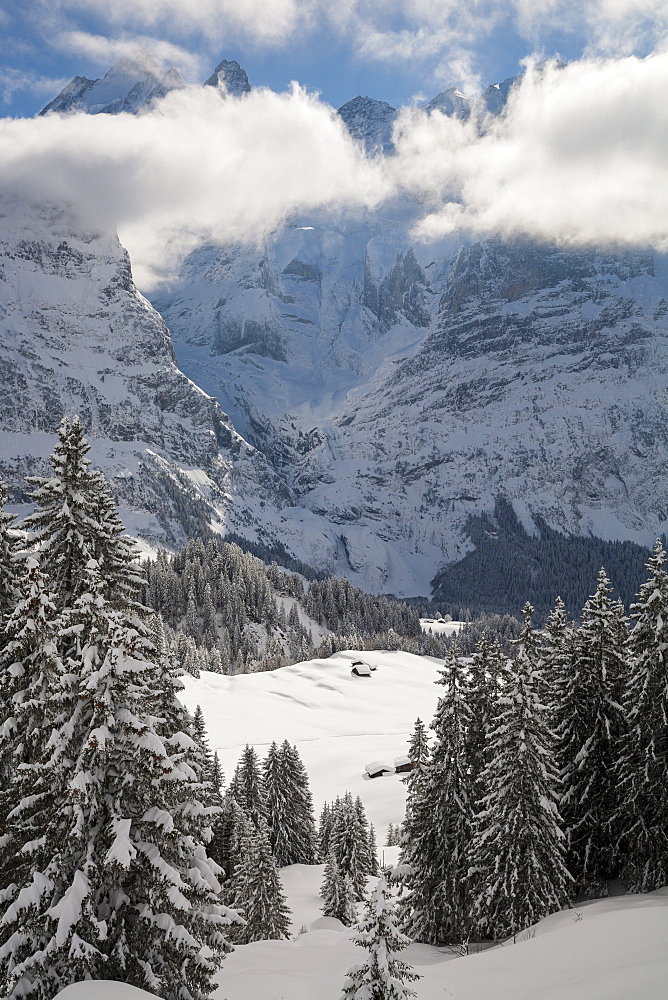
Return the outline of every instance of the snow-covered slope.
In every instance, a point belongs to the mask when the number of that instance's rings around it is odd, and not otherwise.
[[[140,51],[133,55],[125,57],[112,67],[103,78],[95,80],[77,76],[41,111],[41,115],[53,112],[83,111],[90,114],[106,113],[115,114],[122,112],[135,113],[142,108],[163,97],[172,90],[186,87],[176,70],[172,68],[164,72],[148,53]]]
[[[379,760],[390,762],[407,752],[408,740],[418,715],[427,723],[432,719],[440,689],[435,684],[442,661],[401,652],[346,651],[323,660],[312,660],[264,673],[229,676],[204,672],[198,679],[184,674],[184,701],[192,712],[199,703],[203,710],[212,748],[218,751],[224,771],[230,777],[245,745],[251,743],[262,757],[273,740],[280,743],[286,738],[297,745],[310,777],[317,813],[323,804],[348,790],[361,799],[380,836],[390,824],[402,821],[405,805],[405,787],[399,774],[371,780],[364,779],[365,764]],[[377,667],[368,678],[355,676],[351,672],[352,663],[359,658]]]
[[[439,1000],[454,997],[458,1000],[656,1000],[664,1000],[668,970],[665,936],[668,932],[668,894],[665,890],[645,896],[627,896],[593,902],[582,907],[550,916],[522,935],[519,941],[478,954],[458,958],[428,945],[412,945],[401,955],[422,978],[411,985],[419,1000]],[[350,930],[323,920],[309,931],[289,942],[260,942],[238,948],[227,958],[218,979],[220,986],[218,996],[227,1000],[338,1000],[346,969],[363,960],[364,952],[350,943]],[[117,1000],[127,1000],[120,992]]]

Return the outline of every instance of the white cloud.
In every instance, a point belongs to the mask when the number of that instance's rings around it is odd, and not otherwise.
[[[92,13],[110,24],[126,31],[148,29],[171,30],[185,34],[202,33],[211,39],[220,40],[236,32],[264,43],[280,42],[290,37],[297,28],[303,30],[319,0],[61,0],[60,7],[73,15],[79,12]]]
[[[291,215],[316,209],[373,207],[396,195],[413,196],[423,212],[415,232],[425,240],[454,231],[520,233],[568,243],[615,242],[668,244],[668,52],[643,59],[585,60],[563,68],[529,69],[504,118],[488,122],[482,136],[472,124],[406,109],[398,125],[396,157],[370,160],[354,145],[332,108],[297,88],[285,95],[259,89],[240,99],[226,99],[213,88],[194,88],[172,93],[151,112],[140,116],[72,115],[29,120],[0,120],[0,185],[35,199],[74,200],[88,226],[117,227],[131,254],[139,284],[148,287],[187,250],[204,241],[257,240]]]
[[[33,198],[73,201],[88,226],[117,227],[132,256],[138,280],[146,287],[175,255],[204,240],[259,239],[292,212],[322,206],[376,204],[390,190],[381,173],[361,156],[334,110],[298,89],[282,95],[260,89],[239,100],[224,99],[215,88],[193,88],[171,93],[154,112],[140,116],[71,115],[29,120],[0,120],[0,180],[4,186]]]
[[[193,80],[198,79],[209,65],[209,60],[176,44],[146,35],[135,35],[127,37],[111,38],[105,36],[77,30],[64,30],[56,33],[52,40],[52,45],[59,50],[82,55],[94,62],[107,66],[126,56],[147,51],[163,66],[176,68],[186,79]]]
[[[432,206],[416,229],[424,238],[434,238],[461,228],[479,232],[526,233],[543,239],[577,243],[599,242],[656,243],[668,249],[668,103],[668,54],[657,54],[645,59],[585,60],[560,69],[553,65],[539,71],[532,67],[512,98],[507,116],[491,123],[482,138],[472,125],[433,115],[427,120],[407,111],[398,127],[397,183],[405,189],[431,201]]]

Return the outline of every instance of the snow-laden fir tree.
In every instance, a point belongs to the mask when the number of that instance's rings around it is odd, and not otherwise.
[[[296,748],[285,739],[280,748],[274,742],[269,750],[263,766],[263,776],[266,799],[267,821],[271,846],[279,867],[295,864],[316,864],[316,834],[312,800],[307,774]]]
[[[7,491],[4,482],[0,479],[0,644],[3,640],[3,628],[6,617],[11,611],[19,598],[21,577],[23,571],[20,560],[20,554],[22,547],[20,538],[12,529],[14,517],[3,509],[7,502]]]
[[[486,792],[476,819],[472,857],[473,912],[479,930],[497,939],[516,934],[548,914],[564,907],[568,903],[570,878],[564,864],[564,839],[557,805],[559,784],[552,748],[552,738],[538,694],[540,687],[540,662],[536,635],[532,626],[532,608],[528,604],[523,608],[524,626],[496,708],[494,724],[490,732],[490,758],[481,779]]]
[[[550,723],[557,734],[564,723],[564,705],[569,695],[569,690],[575,667],[576,648],[575,643],[577,631],[570,621],[565,605],[561,597],[557,597],[554,608],[547,618],[540,636],[540,654],[543,665],[541,672],[545,689],[541,693],[541,699],[548,710]],[[559,766],[563,767],[565,763],[558,755]]]
[[[406,830],[414,839],[402,852],[402,863],[411,865],[410,894],[402,904],[405,931],[415,940],[438,945],[458,943],[468,940],[471,934],[469,885],[467,879],[470,861],[472,810],[472,778],[466,755],[470,713],[466,698],[468,687],[464,671],[458,662],[455,649],[450,649],[438,683],[444,687],[431,728],[434,733],[431,763],[420,786],[416,786]]]
[[[630,892],[649,892],[668,884],[668,574],[666,570],[666,554],[658,539],[648,564],[649,578],[641,587],[636,604],[632,605],[631,616],[634,623],[630,636],[632,659],[624,697],[624,712],[629,729],[622,739],[614,776],[618,798],[611,826],[617,839],[619,856],[623,859],[622,874]]]
[[[288,907],[275,859],[270,846],[266,824],[262,818],[257,829],[251,822],[247,825],[242,840],[240,853],[234,874],[234,906],[243,916],[245,923],[233,932],[235,941],[242,944],[263,940],[276,940],[289,937],[291,911]]]
[[[610,600],[611,587],[604,570],[600,570],[596,592],[589,598],[582,612],[582,624],[575,637],[575,656],[570,659],[570,675],[561,684],[557,731],[558,744],[562,765],[563,795],[560,808],[567,838],[567,865],[574,879],[575,891],[588,899],[607,895],[607,880],[615,876],[615,853],[610,831],[610,819],[617,799],[615,765],[623,729],[622,711],[615,696],[628,669],[628,630],[616,604]]]
[[[333,822],[333,808],[326,801],[323,805],[319,818],[317,846],[318,856],[320,860],[325,860],[329,854],[330,848],[331,833]]]
[[[257,829],[266,818],[266,794],[259,761],[257,754],[253,746],[246,745],[230,783],[229,790]]]
[[[36,478],[32,481],[36,486],[32,496],[37,509],[23,523],[24,527],[34,532],[41,552],[41,565],[55,593],[60,607],[72,608],[75,600],[83,593],[87,565],[102,545],[100,537],[103,529],[97,516],[100,479],[91,469],[87,455],[90,449],[78,417],[64,418],[58,430],[58,442],[50,459],[54,475],[48,479]]]
[[[91,471],[93,481],[92,512],[95,525],[92,541],[93,549],[92,555],[98,563],[105,597],[114,608],[131,608],[141,613],[147,611],[137,601],[137,595],[145,582],[137,560],[137,554],[133,540],[127,536],[115,503],[104,475],[96,469]]]
[[[362,832],[362,836],[366,846],[366,870],[367,876],[377,877],[380,873],[378,864],[377,851],[377,844],[375,830],[368,820],[361,797],[357,796],[355,802],[355,806],[358,818],[359,828]]]
[[[350,876],[356,900],[364,899],[370,863],[368,829],[362,819],[363,812],[354,801],[350,792],[346,792],[342,798],[337,798],[333,808],[333,819],[330,840],[330,849],[334,852],[338,866],[342,874]]]
[[[400,846],[399,863],[395,870],[394,879],[400,883],[400,894],[398,905],[401,926],[404,929],[411,924],[413,906],[412,899],[414,877],[420,872],[419,862],[424,850],[430,846],[433,832],[428,813],[429,804],[426,794],[426,784],[430,762],[430,753],[428,732],[422,721],[418,716],[409,743],[408,755],[412,765],[411,769],[402,780],[407,786],[406,809],[404,821],[399,832],[398,842]]]
[[[342,874],[338,866],[333,850],[331,850],[326,858],[323,882],[321,887],[320,894],[323,899],[322,911],[325,916],[337,919],[346,926],[351,926],[356,920],[355,892],[349,875]]]
[[[59,651],[63,620],[36,559],[32,555],[27,560],[18,602],[6,622],[5,643],[0,652],[0,847],[0,890],[5,906],[15,896],[14,888],[26,879],[30,858],[19,853],[23,843],[11,820],[11,815],[26,795],[32,795],[31,781],[26,781],[20,769],[41,759],[52,728],[62,724],[73,711],[76,701],[70,677],[66,673]],[[40,822],[33,823],[36,837],[40,836]],[[0,941],[6,938],[6,927],[0,931]]]
[[[481,793],[478,786],[481,774],[488,761],[488,736],[492,720],[493,710],[506,668],[507,658],[496,643],[488,641],[483,636],[473,653],[467,677],[466,703],[468,707],[469,719],[466,742],[465,755],[471,778],[471,788],[473,797],[478,798]]]
[[[386,881],[381,877],[365,905],[365,911],[352,941],[369,952],[364,962],[349,969],[346,975],[341,1000],[406,1000],[417,995],[407,984],[420,978],[409,965],[397,956],[412,942],[398,930],[395,908],[390,898]]]
[[[23,796],[10,817],[10,834],[29,859],[14,896],[1,919],[8,932],[2,951],[9,985],[8,997],[49,1000],[68,984],[85,979],[108,979],[126,982],[170,1000],[201,1000],[213,991],[212,979],[228,946],[226,932],[235,915],[220,904],[217,869],[203,847],[213,811],[202,803],[203,787],[193,766],[194,742],[188,733],[176,733],[167,741],[157,731],[161,673],[153,645],[128,617],[108,604],[95,562],[89,561],[81,595],[70,616],[69,631],[83,643],[66,667],[78,687],[74,710],[59,722],[63,684],[47,684],[41,699],[45,714],[56,721],[41,756],[18,771]]]

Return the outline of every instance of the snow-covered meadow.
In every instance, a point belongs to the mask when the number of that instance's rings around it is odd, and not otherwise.
[[[415,985],[418,1000],[665,1000],[668,977],[668,956],[665,945],[668,934],[668,889],[649,894],[592,901],[579,908],[549,916],[522,934],[520,939],[475,955],[457,957],[426,945],[413,944],[402,955],[422,977]],[[350,942],[350,930],[331,919],[309,919],[315,911],[321,866],[294,866],[283,872],[289,903],[308,930],[291,941],[266,941],[238,947],[226,960],[218,978],[220,985],[214,1000],[338,1000],[346,970],[362,958],[363,953]],[[78,983],[61,992],[58,1000],[149,1000],[149,994],[122,983]]]
[[[270,672],[231,676],[203,672],[198,680],[186,674],[184,700],[191,711],[201,704],[213,749],[217,750],[226,776],[230,778],[246,743],[253,745],[262,758],[273,740],[280,743],[286,738],[296,745],[310,778],[317,816],[324,801],[329,801],[348,790],[361,798],[381,844],[388,824],[400,822],[404,815],[405,787],[398,773],[372,779],[364,778],[365,764],[379,760],[393,765],[394,758],[406,754],[409,736],[417,716],[430,723],[440,690],[436,685],[440,661],[403,652],[345,651],[324,659],[307,661]],[[352,675],[352,664],[358,659],[378,668],[367,678]]]

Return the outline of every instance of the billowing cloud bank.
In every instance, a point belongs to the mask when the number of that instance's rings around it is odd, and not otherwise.
[[[187,249],[204,241],[255,240],[293,214],[321,208],[372,208],[397,195],[418,196],[423,209],[415,233],[426,240],[459,229],[481,232],[526,233],[545,239],[579,243],[617,241],[668,246],[668,53],[658,53],[644,59],[584,60],[562,68],[529,69],[502,119],[488,121],[481,132],[474,124],[408,110],[399,117],[396,134],[397,156],[368,159],[350,138],[332,108],[296,87],[287,95],[259,89],[239,100],[227,99],[212,88],[191,88],[171,94],[147,115],[49,116],[40,119],[0,120],[0,187],[32,198],[74,202],[87,226],[117,227],[132,256],[138,281],[148,289]]]

